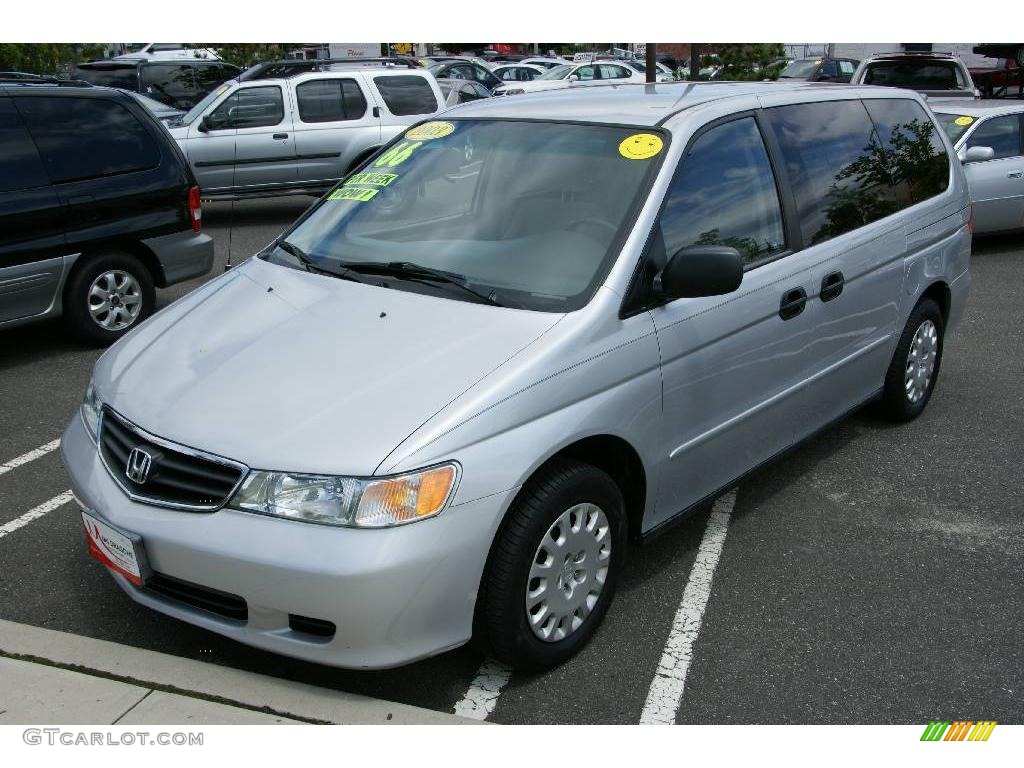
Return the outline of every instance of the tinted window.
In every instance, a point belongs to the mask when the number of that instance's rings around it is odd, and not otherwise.
[[[936,127],[920,105],[913,101],[901,99],[867,99],[864,103],[874,123],[878,140],[886,153],[897,201],[901,207],[933,197],[947,188],[949,175],[949,159]]]
[[[142,67],[142,82],[144,92],[159,101],[174,106],[181,106],[190,105],[192,99],[195,95],[195,83],[193,75],[193,67],[188,64],[153,64]]]
[[[32,140],[13,104],[6,98],[0,97],[0,154],[3,158],[3,173],[0,173],[0,192],[40,187],[49,184],[40,157]]]
[[[666,256],[670,256],[681,248],[692,245],[723,245],[735,247],[748,265],[784,248],[784,232],[780,205],[774,177],[760,133],[753,118],[742,118],[711,129],[696,140],[683,160],[681,168],[673,180],[661,221]]]
[[[866,84],[906,87],[921,90],[953,90],[965,87],[965,83],[955,62],[949,61],[885,61],[868,64],[862,80]]]
[[[227,65],[217,64],[202,64],[195,67],[195,74],[198,90],[204,94],[212,90],[225,81],[233,77],[238,73],[235,69]]]
[[[106,99],[63,97],[16,97],[14,101],[33,137],[42,157],[49,177],[56,183],[123,173],[154,167],[159,163],[159,149],[143,124],[122,105]]]
[[[1020,121],[1018,114],[987,119],[979,125],[969,138],[967,142],[967,147],[980,146],[991,147],[995,153],[994,159],[1017,156],[1022,154],[1022,147]]]
[[[795,196],[800,225],[805,244],[819,243],[890,214],[897,209],[886,157],[874,137],[873,124],[860,101],[830,101],[772,108],[764,111],[777,136]]]
[[[138,72],[135,66],[104,68],[82,67],[75,67],[73,78],[83,80],[91,84],[99,86],[122,88],[134,91],[140,90]]]
[[[308,81],[297,86],[296,93],[300,120],[309,123],[360,119],[366,112],[367,104],[357,83],[352,79],[339,79],[337,80],[316,80]]]
[[[433,113],[438,109],[437,100],[427,80],[421,76],[410,75],[404,76],[375,77],[374,83],[381,94],[389,111],[396,116]]]
[[[274,126],[280,123],[284,116],[283,102],[281,90],[278,86],[261,86],[241,89],[237,91],[215,110],[210,117],[211,128],[248,128]]]

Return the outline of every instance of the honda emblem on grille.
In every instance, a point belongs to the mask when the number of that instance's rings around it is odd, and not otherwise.
[[[137,447],[132,449],[127,462],[125,473],[128,478],[139,485],[146,483],[152,462],[152,457],[147,451]]]

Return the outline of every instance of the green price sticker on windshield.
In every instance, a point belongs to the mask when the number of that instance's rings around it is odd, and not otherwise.
[[[422,144],[422,142],[408,142],[404,141],[392,147],[380,156],[374,164],[374,167],[394,167],[401,164],[411,156]]]
[[[370,186],[386,187],[399,177],[397,174],[366,172],[355,174],[349,177],[346,182],[346,186],[356,184]]]
[[[371,200],[377,194],[379,190],[345,186],[330,193],[327,199],[332,201],[339,200],[345,200],[363,202]]]

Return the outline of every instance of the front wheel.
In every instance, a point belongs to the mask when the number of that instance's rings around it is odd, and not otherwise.
[[[920,301],[914,309],[903,331],[886,376],[882,400],[882,413],[891,420],[903,422],[916,418],[925,408],[933,392],[941,363],[944,330],[942,313],[934,300],[926,298]]]
[[[588,464],[569,459],[553,462],[523,488],[497,538],[484,579],[478,630],[491,653],[499,660],[520,670],[541,670],[560,664],[578,651],[594,633],[610,605],[625,552],[627,528],[622,493],[608,474]]]

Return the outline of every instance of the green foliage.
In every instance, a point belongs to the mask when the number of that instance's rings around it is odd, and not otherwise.
[[[719,64],[723,65],[724,69],[719,78],[725,80],[753,80],[776,79],[784,66],[784,63],[777,61],[785,56],[785,49],[782,43],[755,43],[753,44],[721,44],[716,46],[718,50],[717,59],[706,57],[701,61],[704,66]]]
[[[72,66],[80,62],[102,57],[103,45],[80,43],[65,44],[51,43],[0,43],[0,71],[16,71],[44,75],[66,75]]]

